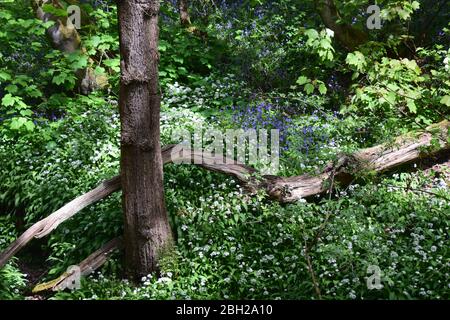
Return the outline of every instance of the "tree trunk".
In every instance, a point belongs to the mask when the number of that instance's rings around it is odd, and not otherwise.
[[[191,23],[189,14],[188,9],[188,0],[179,0],[179,6],[180,18],[180,22],[183,27],[187,27],[190,26]]]
[[[343,23],[339,23],[340,17],[339,13],[335,4],[333,0],[316,0],[316,6],[319,11],[322,20],[326,27],[334,31],[337,40],[348,50],[353,51],[357,46],[362,44],[366,42],[369,36],[364,32],[348,24]]]
[[[80,37],[75,27],[68,18],[63,18],[55,16],[53,14],[44,12],[43,6],[50,4],[56,8],[60,9],[64,9],[64,7],[59,0],[34,0],[32,3],[33,8],[38,19],[42,20],[44,22],[55,21],[54,25],[47,29],[47,34],[53,47],[58,50],[65,53],[72,53],[80,50],[84,54],[86,54],[86,49],[82,47]],[[80,93],[86,95],[97,89],[106,87],[108,83],[106,76],[97,76],[92,68],[89,66],[83,69],[80,69],[75,72],[78,84],[77,85]],[[89,62],[91,65],[93,61],[89,57]]]
[[[162,161],[160,141],[160,96],[158,74],[158,37],[159,33],[158,24],[159,0],[123,0],[118,2],[119,33],[120,39],[121,70],[120,96],[119,101],[121,121],[121,180],[123,191],[124,231],[124,243],[127,274],[135,280],[158,269],[158,259],[163,250],[168,249],[172,241],[172,235],[166,212],[164,199]]]

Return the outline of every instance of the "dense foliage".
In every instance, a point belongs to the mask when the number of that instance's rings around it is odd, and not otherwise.
[[[181,128],[193,131],[198,128],[280,129],[281,153],[279,175],[316,174],[339,155],[392,140],[397,135],[410,131],[421,132],[428,125],[450,118],[450,28],[447,1],[438,1],[434,9],[424,1],[380,1],[383,30],[367,30],[366,25],[368,0],[335,1],[344,22],[367,33],[367,41],[349,51],[323,23],[314,1],[218,1],[192,0],[189,7],[193,27],[181,27],[176,1],[161,1],[160,33],[161,137],[163,145],[175,142],[172,134]],[[189,165],[166,165],[164,171],[166,201],[177,246],[162,259],[162,275],[150,274],[137,286],[123,279],[122,254],[117,252],[99,271],[82,280],[82,289],[41,295],[46,298],[66,299],[449,299],[448,248],[450,201],[448,160],[445,165],[425,169],[427,162],[407,173],[391,172],[377,177],[366,171],[348,188],[338,187],[332,195],[286,205],[271,202],[263,193],[250,197],[233,179]],[[29,1],[0,1],[0,251],[7,247],[23,230],[76,197],[118,173],[120,157],[118,99],[120,69],[117,11],[114,1],[81,1],[83,13],[90,19],[78,30],[84,50],[66,54],[52,47],[45,31],[54,23],[37,20]],[[0,299],[26,298],[35,284],[54,278],[124,231],[119,192],[79,212],[46,238],[27,248],[0,270]],[[108,85],[84,96],[78,89],[77,72],[88,67],[99,77],[107,79]],[[368,266],[380,266],[383,288],[370,291],[366,284]],[[47,7],[47,11],[64,16],[65,11]],[[39,267],[39,274],[26,274]],[[65,7],[75,1],[60,1]]]

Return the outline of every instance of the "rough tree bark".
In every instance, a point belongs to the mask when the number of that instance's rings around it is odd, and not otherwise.
[[[158,269],[158,258],[162,252],[170,247],[172,240],[172,235],[164,202],[162,161],[160,141],[160,95],[158,73],[158,39],[159,33],[158,24],[159,0],[124,0],[118,2],[119,33],[120,41],[121,68],[120,96],[119,101],[121,121],[121,181],[123,193],[124,229],[124,243],[127,274],[133,279],[137,279]]]
[[[316,0],[316,6],[318,10],[322,20],[326,27],[334,31],[337,40],[346,48],[352,52],[358,45],[362,44],[367,41],[368,37],[366,33],[348,24],[343,23],[339,23],[340,17],[339,13],[335,4],[333,0]]]

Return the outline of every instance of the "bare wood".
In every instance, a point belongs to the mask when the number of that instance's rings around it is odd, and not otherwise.
[[[113,252],[117,249],[121,248],[123,244],[122,239],[119,237],[111,240],[104,245],[86,258],[75,267],[78,267],[80,272],[79,276],[86,276],[90,274],[94,271],[101,267],[109,258]],[[32,291],[33,293],[40,292],[46,290],[60,291],[72,287],[74,280],[74,272],[65,272],[57,278],[48,282],[40,284],[34,287]],[[74,270],[73,265],[70,269]]]
[[[87,206],[103,198],[120,189],[120,176],[117,176],[109,180],[102,182],[99,186],[92,190],[71,201],[61,208],[42,220],[39,221],[29,228],[4,251],[0,255],[0,268],[14,255],[30,241],[34,238],[40,238],[45,236],[55,229],[64,221],[70,218]]]
[[[298,201],[299,199],[323,193],[327,191],[327,186],[332,176],[335,175],[335,180],[342,185],[348,185],[352,180],[355,174],[363,170],[372,170],[376,172],[383,172],[413,161],[418,160],[424,157],[428,157],[438,152],[449,150],[450,146],[447,137],[450,123],[446,120],[427,128],[427,132],[422,133],[417,137],[406,135],[398,137],[393,144],[384,144],[369,148],[363,149],[351,155],[342,155],[335,164],[330,164],[324,172],[316,176],[306,175],[285,178],[281,177],[265,177],[261,185],[264,187],[269,195],[279,201],[287,203]],[[423,150],[431,145],[433,137],[438,139],[440,147],[426,152]],[[437,131],[436,136],[429,132],[430,131]]]
[[[264,189],[271,198],[284,203],[296,202],[298,200],[326,192],[331,178],[334,175],[336,181],[343,185],[350,183],[357,172],[364,170],[372,170],[376,172],[383,172],[423,157],[430,156],[438,151],[450,150],[450,145],[447,140],[447,134],[450,122],[446,120],[427,128],[428,131],[416,136],[406,135],[398,137],[392,144],[384,144],[361,150],[352,155],[342,155],[335,164],[331,164],[321,173],[317,175],[305,175],[289,177],[269,176],[263,176],[258,180],[252,175],[257,172],[254,169],[230,159],[214,156],[208,153],[195,150],[191,151],[192,163],[200,162],[203,155],[203,163],[197,165],[209,170],[223,173],[235,177],[249,190]],[[173,145],[162,149],[164,163],[186,159],[179,150],[173,154]],[[440,149],[426,152],[422,149],[429,147],[434,136],[439,140]],[[432,135],[431,131],[436,131],[436,135]]]

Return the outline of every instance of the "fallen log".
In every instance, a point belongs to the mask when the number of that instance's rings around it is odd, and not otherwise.
[[[34,238],[41,238],[48,234],[53,230],[56,229],[59,224],[68,219],[81,210],[89,205],[98,201],[104,198],[115,191],[120,190],[120,177],[117,176],[109,180],[102,182],[99,186],[66,204],[64,206],[47,217],[37,222],[28,229],[5,250],[0,254],[0,268],[14,255],[30,241]]]
[[[294,177],[266,177],[266,181],[262,184],[269,195],[281,202],[288,203],[298,201],[299,199],[321,194],[328,191],[328,185],[331,178],[334,177],[334,181],[339,183],[343,186],[348,185],[358,173],[365,171],[369,171],[381,173],[420,159],[432,156],[437,153],[450,150],[450,143],[448,139],[448,131],[450,122],[446,120],[428,127],[426,131],[418,136],[406,135],[398,137],[393,143],[388,143],[361,150],[353,154],[341,156],[335,163],[330,165],[320,174],[316,176],[305,175]],[[431,147],[434,138],[439,147]]]
[[[217,172],[232,176],[239,181],[241,185],[251,193],[262,189],[274,200],[284,203],[292,203],[305,198],[324,193],[329,190],[329,184],[331,180],[342,185],[348,185],[357,173],[366,170],[381,172],[395,168],[415,160],[431,156],[437,152],[448,151],[450,147],[448,136],[449,121],[445,120],[429,127],[427,131],[417,136],[406,135],[398,137],[393,143],[380,145],[361,150],[351,155],[343,155],[335,163],[331,164],[320,174],[313,176],[308,174],[290,177],[283,177],[264,175],[257,178],[257,170],[231,159],[200,150],[184,150],[175,145],[164,146],[161,151],[164,164],[185,160],[211,171]],[[60,224],[87,206],[99,200],[120,189],[120,175],[102,183],[96,188],[70,202],[46,218],[36,223],[27,230],[4,251],[0,255],[0,268],[16,253],[34,237],[39,238],[48,234]],[[425,150],[431,146],[433,138],[440,147]]]
[[[67,288],[71,289],[81,276],[87,276],[104,264],[115,250],[121,248],[122,244],[121,238],[115,238],[108,242],[99,249],[90,255],[76,266],[69,267],[67,271],[57,278],[48,282],[36,285],[31,292],[35,293],[47,290],[59,291]]]
[[[450,150],[450,143],[448,139],[448,129],[450,125],[449,121],[445,120],[439,123],[429,126],[426,131],[416,136],[408,134],[396,138],[393,143],[387,143],[364,149],[350,155],[343,155],[333,163],[329,164],[323,172],[317,175],[304,174],[300,176],[284,177],[264,175],[259,178],[254,177],[256,170],[252,168],[222,156],[215,156],[210,153],[199,150],[190,150],[192,164],[197,164],[205,169],[230,175],[239,180],[242,186],[251,191],[263,189],[273,199],[283,203],[291,203],[309,197],[327,192],[329,188],[329,184],[332,179],[342,186],[348,185],[358,173],[364,171],[383,172],[422,158],[429,157],[439,152]],[[163,151],[163,157],[164,163],[170,162],[172,156],[172,161],[186,159],[187,157],[177,153],[173,154],[172,150],[173,146],[168,146]],[[433,138],[439,147],[431,148]]]

